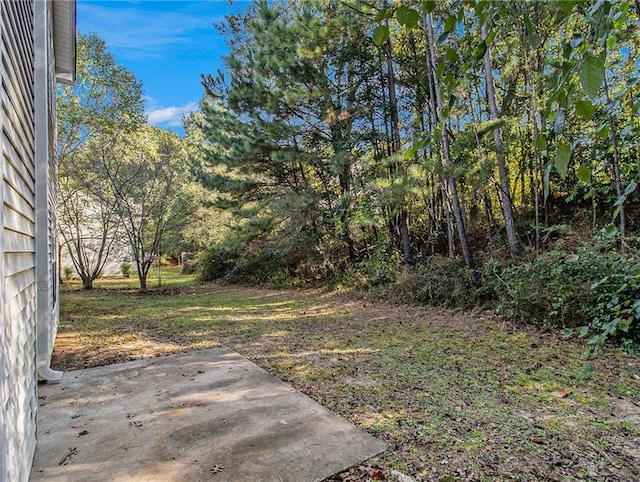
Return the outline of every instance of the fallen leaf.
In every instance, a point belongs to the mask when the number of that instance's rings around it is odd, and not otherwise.
[[[372,479],[375,480],[386,480],[386,478],[382,470],[375,468],[377,469],[373,469],[369,470],[369,474]]]
[[[59,460],[58,465],[62,465],[69,461],[72,456],[76,454],[77,454],[77,447],[69,447],[68,452],[66,455]]]
[[[566,398],[568,395],[570,393],[563,389],[558,389],[560,390],[553,391],[551,395],[557,398]]]

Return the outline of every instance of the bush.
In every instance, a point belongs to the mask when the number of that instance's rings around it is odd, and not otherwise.
[[[375,249],[370,258],[357,264],[357,271],[361,278],[361,282],[367,287],[386,285],[394,281],[398,273],[399,256],[396,251],[389,247]]]
[[[226,275],[234,269],[237,261],[240,257],[238,250],[225,245],[213,245],[206,249],[200,256],[197,263],[199,272],[199,276],[202,281],[207,281],[220,280],[224,279]]]
[[[73,268],[69,266],[65,266],[63,269],[63,275],[65,280],[71,280],[74,270]]]
[[[208,248],[198,259],[199,278],[203,281],[211,281],[215,280],[227,283],[250,284],[265,284],[273,287],[290,286],[295,284],[296,272],[300,261],[289,253],[284,254],[268,246],[261,245],[245,246],[241,249],[226,245],[215,245]]]
[[[419,261],[415,268],[418,284],[415,291],[415,300],[422,303],[452,307],[469,308],[479,306],[486,302],[490,295],[484,286],[482,273],[469,269],[461,260],[438,256],[430,256]]]
[[[591,285],[591,290],[595,299],[592,316],[590,324],[581,328],[578,333],[582,336],[591,335],[589,342],[596,349],[600,348],[609,338],[620,340],[627,348],[638,347],[640,343],[640,261],[632,258],[616,258],[611,261],[608,273]]]
[[[361,263],[349,273],[348,286],[366,290],[375,297],[395,302],[416,303],[463,308],[471,308],[486,304],[491,298],[492,291],[483,284],[484,277],[482,273],[469,269],[459,260],[438,256],[432,256],[420,259],[414,266],[401,265],[397,256],[392,256],[386,260],[383,256],[374,256],[369,260]]]
[[[388,295],[392,285],[399,273],[399,257],[396,251],[391,248],[382,247],[374,249],[367,258],[357,263],[351,264],[346,263],[338,269],[334,269],[330,277],[326,280],[328,285],[332,288],[342,288],[353,289],[359,292],[366,292],[374,298],[384,298]]]
[[[127,262],[123,262],[120,266],[121,274],[122,274],[124,278],[129,278],[131,274],[132,270],[132,268],[131,264]]]
[[[494,284],[501,287],[499,294],[499,310],[502,315],[549,328],[578,328],[577,333],[582,336],[590,336],[589,342],[598,348],[608,339],[630,343],[640,341],[640,262],[636,257],[621,258],[615,252],[599,250],[597,246],[580,248],[575,255],[556,250],[543,253],[530,263],[506,268],[495,276],[500,280]]]
[[[182,252],[180,256],[180,263],[182,267],[181,273],[186,275],[191,274],[195,272],[197,268],[197,264],[192,252]]]
[[[594,279],[597,274],[588,272],[589,266],[581,257],[557,250],[543,253],[536,257],[532,262],[508,267],[496,275],[503,285],[500,295],[499,313],[507,317],[517,319],[526,323],[552,328],[561,328],[574,327],[583,323],[588,318],[589,308],[587,300],[590,296],[589,288],[590,280]]]

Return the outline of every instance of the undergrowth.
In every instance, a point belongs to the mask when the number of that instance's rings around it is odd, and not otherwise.
[[[562,331],[566,334],[586,337],[595,352],[610,340],[632,351],[638,350],[640,343],[640,261],[636,253],[625,257],[619,256],[609,238],[601,237],[574,248],[570,253],[560,242],[554,247],[528,260],[526,254],[515,260],[489,257],[475,270],[468,269],[461,260],[436,255],[419,258],[411,265],[404,265],[394,250],[376,249],[365,259],[338,269],[318,268],[313,260],[305,259],[301,251],[290,250],[280,251],[273,246],[254,245],[248,249],[230,245],[212,246],[199,259],[200,279],[252,285],[261,285],[274,288],[326,285],[332,288],[351,290],[367,297],[395,302],[422,304],[464,309],[494,309],[505,318],[549,330]]]

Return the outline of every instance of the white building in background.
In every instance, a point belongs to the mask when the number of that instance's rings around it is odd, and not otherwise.
[[[81,256],[86,269],[97,269],[99,263],[103,265],[98,276],[121,276],[122,270],[121,266],[124,261],[132,266],[134,262],[126,234],[122,226],[118,226],[118,222],[113,220],[116,216],[113,212],[105,237],[105,219],[113,209],[108,207],[102,209],[99,201],[81,192],[72,194],[79,199],[73,203],[76,208],[72,210],[71,219],[65,220],[63,211],[58,223],[60,248],[59,262],[61,277],[66,278],[66,273],[69,269],[72,278],[81,278],[72,259]],[[78,252],[77,242],[81,247],[81,253]]]
[[[49,367],[58,318],[56,207],[57,186],[55,101],[56,81],[73,82],[75,72],[75,0],[0,0],[0,72],[2,83],[0,119],[1,184],[2,208],[0,212],[0,359],[0,481],[24,481],[28,479],[36,444],[37,378],[52,379],[61,376]]]

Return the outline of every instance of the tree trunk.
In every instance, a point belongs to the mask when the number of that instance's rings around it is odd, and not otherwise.
[[[541,245],[540,212],[540,187],[539,183],[540,177],[540,167],[539,134],[537,116],[536,87],[535,87],[531,54],[529,50],[525,50],[525,62],[526,66],[525,73],[525,77],[531,93],[531,97],[529,115],[532,128],[534,156],[533,154],[532,183],[532,188],[534,196],[535,224],[535,249],[536,253],[540,253]]]
[[[146,292],[147,290],[147,282],[148,268],[139,263],[138,266],[138,274],[140,290],[142,292]]]
[[[387,73],[387,85],[389,96],[389,103],[391,126],[391,154],[393,155],[401,151],[401,142],[397,101],[395,89],[395,81],[393,61],[393,53],[390,38],[388,38],[384,48],[386,53]],[[396,228],[399,232],[402,249],[402,258],[405,263],[412,263],[413,259],[411,251],[409,230],[408,213],[405,203],[405,196],[401,195],[397,203],[396,207],[398,215],[395,222]],[[397,161],[392,161],[390,168],[390,172],[392,180],[400,174],[402,177]]]
[[[607,119],[610,130],[609,132],[613,153],[613,161],[614,179],[617,197],[619,200],[623,194],[622,183],[620,172],[619,158],[618,139],[617,131],[614,120],[611,114],[607,113]],[[619,206],[619,225],[618,223],[620,242],[620,253],[623,257],[627,253],[626,236],[626,223],[625,204],[623,201]],[[605,78],[604,88],[605,86],[605,98],[608,106],[611,103],[608,83]]]
[[[89,276],[81,275],[81,277],[83,285],[83,289],[88,290],[94,289],[93,288],[93,278]]]
[[[465,224],[459,200],[455,179],[452,174],[449,174],[447,180],[452,206],[464,261],[467,267],[473,268],[475,265],[469,243]],[[425,12],[424,17],[424,25],[430,60],[430,67],[434,84],[436,107],[435,117],[436,125],[441,122],[442,100],[439,91],[439,82],[436,73],[436,68],[437,62],[435,48],[435,39],[433,29],[432,17],[430,13]],[[446,125],[442,125],[442,143],[444,158],[447,166],[452,166],[452,161],[449,142],[449,136]]]
[[[451,215],[451,206],[449,200],[449,196],[447,190],[447,186],[446,182],[443,182],[441,192],[442,194],[443,206],[445,214],[447,227],[447,234],[448,256],[450,258],[455,258],[455,245],[453,223]]]
[[[518,248],[518,243],[514,217],[512,200],[510,194],[510,182],[508,170],[505,160],[501,128],[498,127],[493,130],[493,135],[498,169],[499,173],[501,192],[501,200],[505,222],[505,226],[509,248],[512,255],[516,255]],[[497,121],[499,118],[499,114],[496,101],[496,97],[494,81],[492,70],[491,51],[490,46],[486,46],[484,57],[484,66],[486,85],[486,91],[490,114],[492,119]],[[488,34],[486,23],[483,23],[481,30],[482,41],[486,41]]]
[[[493,252],[493,241],[492,224],[491,203],[490,198],[486,191],[484,192],[483,198],[485,209],[485,213],[487,225],[487,235],[488,245],[491,249],[492,254]]]

